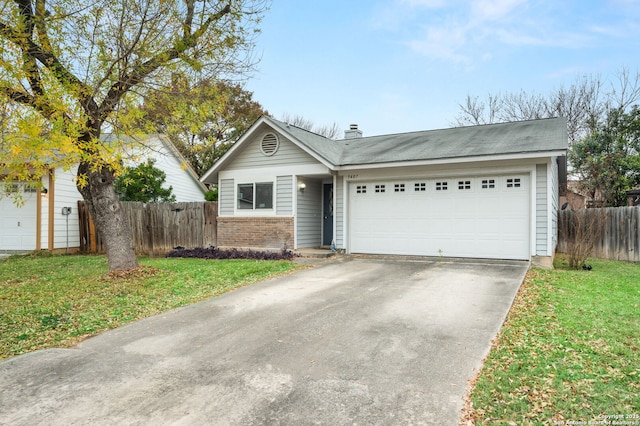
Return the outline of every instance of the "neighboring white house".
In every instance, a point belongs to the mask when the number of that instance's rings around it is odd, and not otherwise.
[[[20,252],[44,249],[54,251],[70,249],[75,250],[80,246],[77,202],[83,199],[75,185],[75,177],[77,166],[71,170],[65,171],[61,168],[52,169],[47,177],[43,178],[43,191],[23,182],[14,182],[13,189],[21,192],[24,203],[21,207],[17,207],[12,196],[5,194],[0,198],[0,252]],[[128,155],[127,165],[137,165],[151,158],[155,159],[155,166],[166,173],[165,188],[171,186],[177,202],[203,201],[206,189],[173,144],[165,136],[155,135],[144,141],[144,147],[133,144]]]
[[[567,132],[565,119],[548,119],[367,137],[353,124],[343,140],[335,141],[265,116],[259,119],[240,139],[201,179],[204,183],[217,184],[219,191],[218,246],[269,248],[335,247],[350,253],[385,254],[535,260],[549,264],[557,244],[557,215],[559,192],[559,175],[567,147]]]

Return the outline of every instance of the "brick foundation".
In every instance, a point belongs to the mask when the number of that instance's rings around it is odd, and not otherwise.
[[[217,246],[221,247],[279,249],[286,247],[292,250],[294,242],[294,219],[290,217],[283,218],[277,217],[229,217],[219,216],[217,219]]]

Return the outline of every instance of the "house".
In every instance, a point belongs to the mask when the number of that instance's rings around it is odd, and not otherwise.
[[[562,194],[561,194],[559,203],[561,208],[572,210],[586,209],[589,204],[593,203],[593,199],[589,196],[581,192],[580,181],[576,180],[568,180],[566,191]]]
[[[54,251],[76,250],[80,246],[77,204],[82,198],[75,185],[75,178],[77,167],[66,171],[60,167],[51,169],[48,175],[42,181],[43,190],[29,182],[13,182],[12,189],[21,193],[24,205],[17,207],[11,194],[3,194],[0,198],[0,252],[21,252],[44,249]],[[172,186],[177,202],[190,201],[203,201],[206,189],[175,147],[165,136],[151,136],[141,145],[131,145],[127,155],[127,165],[135,165],[152,158],[156,160],[155,166],[166,173],[165,187]],[[109,140],[111,136],[107,135],[104,139]]]
[[[201,179],[204,183],[217,184],[219,192],[218,246],[265,248],[298,248],[327,246],[351,253],[461,257],[530,260],[550,264],[557,244],[557,214],[560,182],[567,146],[567,128],[565,119],[547,119],[367,137],[354,124],[345,133],[345,140],[334,141],[263,115]]]
[[[627,196],[628,206],[640,206],[640,188],[635,188],[626,192]]]

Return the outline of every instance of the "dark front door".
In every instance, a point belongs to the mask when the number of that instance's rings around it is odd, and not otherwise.
[[[334,208],[333,201],[333,184],[323,184],[323,232],[322,245],[330,246],[333,238],[333,218],[334,214],[333,212]]]

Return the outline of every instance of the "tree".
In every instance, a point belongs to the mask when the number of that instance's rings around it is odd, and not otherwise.
[[[105,244],[110,270],[125,270],[137,267],[130,229],[114,189],[114,182],[120,167],[118,146],[101,142],[103,126],[116,133],[135,120],[136,109],[131,107],[143,96],[169,82],[171,74],[181,72],[190,77],[232,75],[249,71],[253,63],[250,52],[266,0],[230,0],[220,1],[172,0],[0,0],[0,98],[14,113],[0,130],[6,180],[39,180],[51,167],[78,164],[77,186],[86,203]]]
[[[155,162],[152,158],[136,166],[129,167],[120,175],[116,179],[114,184],[115,190],[121,201],[137,201],[147,203],[166,202],[171,203],[175,202],[176,197],[172,193],[173,189],[171,185],[169,188],[162,187],[166,179],[166,173],[154,166]]]
[[[630,112],[626,113],[620,109],[611,110],[607,116],[606,122],[598,127],[595,131],[580,141],[574,144],[569,154],[569,159],[573,167],[573,172],[580,177],[581,189],[589,193],[598,204],[604,206],[622,206],[627,204],[626,192],[640,184],[640,109],[635,105]]]
[[[259,117],[268,113],[260,104],[252,99],[252,92],[247,91],[239,84],[224,80],[204,79],[192,84],[186,76],[181,74],[173,74],[170,87],[166,90],[153,92],[146,96],[133,126],[148,132],[164,133],[169,138],[187,160],[198,175],[203,175]]]
[[[560,212],[558,226],[561,237],[563,248],[563,252],[567,254],[567,260],[570,267],[577,270],[585,266],[585,262],[592,254],[595,246],[603,237],[605,233],[608,215],[606,209],[582,209],[580,210],[566,210]]]
[[[321,135],[330,139],[335,139],[341,134],[341,130],[337,124],[333,123],[332,125],[316,126],[312,121],[305,118],[299,115],[292,116],[288,114],[284,114],[280,120],[296,127]]]
[[[625,110],[640,100],[640,72],[632,73],[624,67],[618,72],[617,80],[606,84],[600,77],[588,76],[578,76],[571,85],[553,90],[546,95],[521,91],[517,93],[490,94],[485,101],[476,96],[468,95],[463,103],[459,105],[460,109],[456,121],[457,125],[478,125],[512,121],[559,117],[567,118],[568,125],[568,135],[570,145],[586,136],[597,127],[598,123],[606,119],[608,111],[619,109]]]

